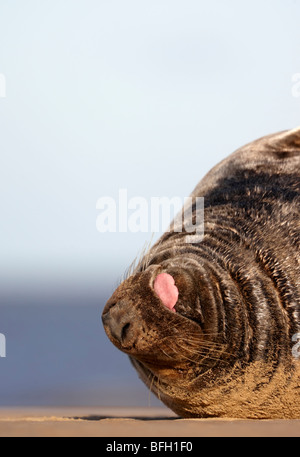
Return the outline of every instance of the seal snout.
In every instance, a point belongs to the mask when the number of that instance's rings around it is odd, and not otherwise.
[[[123,348],[128,348],[134,345],[139,333],[138,330],[136,315],[133,308],[129,304],[126,300],[120,300],[104,308],[103,312],[102,317],[103,324],[106,332],[109,337],[111,336],[114,341],[114,343]]]

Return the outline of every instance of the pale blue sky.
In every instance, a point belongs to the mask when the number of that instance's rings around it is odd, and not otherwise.
[[[42,0],[0,0],[0,72],[6,79],[6,98],[0,98],[0,140],[1,162],[0,172],[1,236],[0,276],[2,283],[16,287],[22,282],[28,285],[59,284],[63,287],[76,287],[82,283],[92,287],[105,281],[111,288],[151,235],[143,233],[99,233],[96,229],[96,201],[103,196],[117,197],[119,188],[127,188],[129,197],[188,196],[202,176],[214,165],[238,147],[263,135],[299,125],[300,99],[292,96],[292,75],[300,72],[300,2],[289,0],[240,1],[158,0]]]

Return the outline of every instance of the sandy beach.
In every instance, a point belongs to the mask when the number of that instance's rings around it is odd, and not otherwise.
[[[49,408],[41,407],[39,408],[6,408],[0,410],[0,437],[7,437],[136,437],[300,437],[300,420],[245,420],[223,419],[182,419],[163,408],[123,408],[103,408],[99,407],[77,408]]]

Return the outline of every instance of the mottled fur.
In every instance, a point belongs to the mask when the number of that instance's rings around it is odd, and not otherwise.
[[[191,197],[204,196],[205,210],[204,238],[199,243],[186,243],[186,232],[176,232],[174,224],[144,256],[130,275],[116,290],[108,302],[103,312],[105,330],[114,344],[129,355],[141,378],[162,401],[182,417],[204,417],[215,416],[264,418],[277,417],[300,417],[300,372],[298,359],[293,357],[294,335],[300,331],[300,128],[259,139],[241,148],[211,170],[196,187]],[[159,272],[167,272],[173,276],[180,292],[175,314],[165,307],[153,290],[153,281]]]

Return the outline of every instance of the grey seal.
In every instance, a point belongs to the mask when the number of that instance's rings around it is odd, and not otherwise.
[[[112,343],[128,354],[141,379],[168,407],[183,417],[300,418],[299,352],[297,348],[300,332],[300,128],[263,137],[244,146],[214,167],[199,183],[190,197],[204,197],[204,235],[200,241],[187,242],[186,231],[176,232],[174,222],[140,260],[134,270],[117,288],[105,306],[102,315],[104,328]],[[194,221],[197,208],[195,204],[190,215]]]

